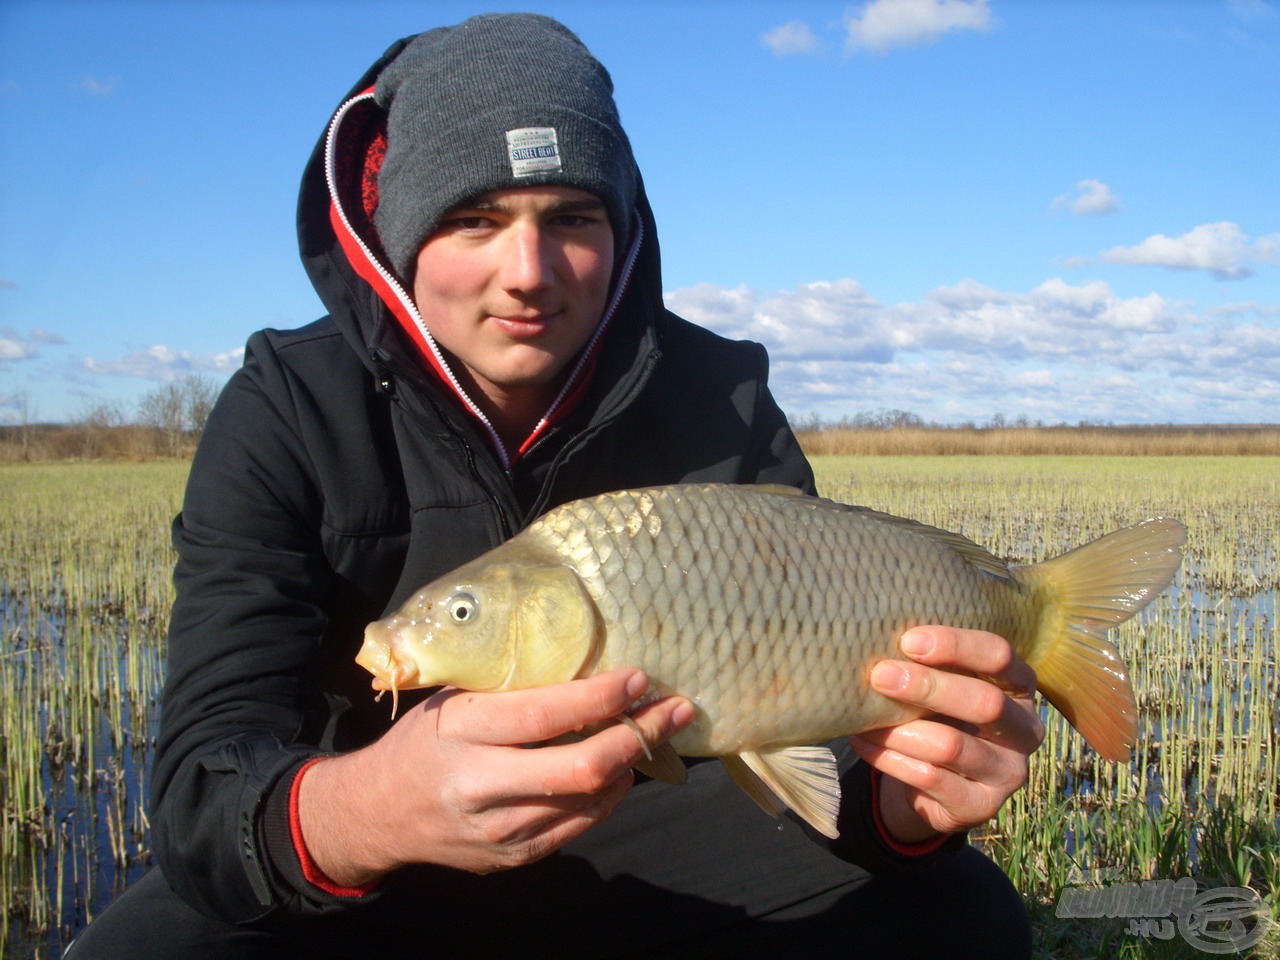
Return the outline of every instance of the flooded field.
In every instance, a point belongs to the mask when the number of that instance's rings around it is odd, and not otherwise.
[[[1099,761],[1057,711],[1047,710],[1048,739],[1032,760],[1030,783],[976,839],[1004,868],[1032,906],[1041,957],[1203,957],[1184,939],[1137,936],[1123,918],[1063,920],[1054,915],[1064,887],[1197,877],[1206,886],[1250,888],[1269,900],[1273,916],[1280,887],[1280,528],[1280,462],[1272,458],[1202,457],[824,457],[814,461],[822,493],[959,531],[1013,562],[1037,562],[1151,515],[1180,518],[1188,528],[1186,559],[1173,587],[1134,620],[1113,631],[1130,670],[1142,717],[1134,760],[1123,766]],[[1273,936],[1241,956],[1280,956]]]
[[[188,465],[184,463],[16,465],[0,467],[0,751],[4,772],[0,790],[4,829],[0,845],[0,895],[4,902],[0,952],[5,957],[57,957],[63,943],[149,863],[146,785],[163,664],[163,637],[171,602],[169,524],[179,505]]]
[[[1185,943],[1125,935],[1122,920],[1058,921],[1053,908],[1066,886],[1102,879],[1136,881],[1194,876],[1248,888],[1273,899],[1280,886],[1277,814],[1280,755],[1278,654],[1280,646],[1280,462],[1272,458],[825,457],[816,459],[823,494],[956,529],[1018,563],[1042,559],[1151,515],[1177,516],[1191,531],[1186,564],[1173,589],[1118,634],[1143,710],[1141,741],[1130,766],[1101,764],[1052,712],[1046,746],[1033,760],[1031,784],[978,839],[1002,863],[1034,908],[1041,956],[1184,956]],[[6,957],[57,957],[63,944],[149,863],[146,786],[163,665],[163,634],[171,596],[169,522],[178,509],[187,463],[13,465],[0,467],[0,794],[3,834],[0,841],[1,953]]]

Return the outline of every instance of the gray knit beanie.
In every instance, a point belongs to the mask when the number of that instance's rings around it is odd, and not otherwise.
[[[565,185],[589,191],[603,200],[615,235],[615,251],[625,248],[636,191],[636,165],[613,100],[611,76],[570,30],[551,18],[529,14],[489,14],[418,35],[377,78],[375,99],[388,113],[388,147],[379,174],[375,225],[394,269],[406,280],[412,277],[418,251],[449,209],[486,192],[526,186]]]

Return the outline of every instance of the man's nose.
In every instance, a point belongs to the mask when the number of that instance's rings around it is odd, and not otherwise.
[[[552,283],[554,275],[552,260],[553,254],[549,240],[539,225],[530,223],[516,223],[510,228],[508,248],[503,259],[501,275],[503,287],[508,290],[527,293],[545,289]]]

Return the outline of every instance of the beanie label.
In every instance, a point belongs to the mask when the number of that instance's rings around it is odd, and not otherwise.
[[[505,135],[513,177],[521,177],[546,172],[559,172],[562,168],[555,127],[531,127],[508,130]]]

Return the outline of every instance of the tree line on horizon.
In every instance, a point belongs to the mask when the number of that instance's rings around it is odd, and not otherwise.
[[[830,420],[811,414],[788,418],[807,455],[1170,455],[1235,455],[1280,456],[1280,424],[1117,424],[1093,420],[1050,424],[1021,415],[1011,418],[997,412],[984,422],[937,423],[910,411],[884,408]],[[21,394],[9,401],[9,409],[17,411],[17,422],[0,426],[0,462],[88,460],[136,460],[189,458],[194,452],[221,386],[208,376],[192,375],[158,386],[144,395],[131,410],[119,402],[91,401],[68,423],[36,423],[29,400]]]
[[[18,393],[7,405],[17,413],[16,422],[0,427],[0,461],[92,460],[105,459],[136,460],[191,457],[221,388],[217,381],[204,375],[187,375],[148,391],[137,402],[132,412],[124,403],[112,401],[88,401],[68,423],[38,422],[28,395]]]
[[[909,411],[887,409],[826,422],[815,416],[790,419],[806,455],[971,455],[1148,456],[1280,456],[1280,424],[1121,424],[1084,420],[1073,423],[1047,424],[1021,416],[1011,420],[997,413],[984,423],[968,422],[951,425],[929,422]]]

